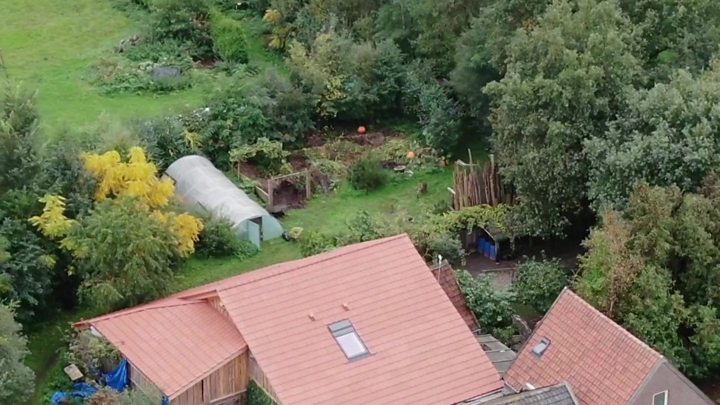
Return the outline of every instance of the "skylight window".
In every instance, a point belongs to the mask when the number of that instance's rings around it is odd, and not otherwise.
[[[539,357],[546,351],[549,346],[551,342],[548,338],[542,338],[540,342],[532,349],[533,354],[534,354]]]
[[[666,405],[668,404],[667,397],[668,392],[667,390],[662,392],[654,394],[653,399],[653,405]]]
[[[329,329],[348,360],[355,360],[369,355],[369,351],[357,333],[352,324],[349,320],[343,320],[329,325]]]

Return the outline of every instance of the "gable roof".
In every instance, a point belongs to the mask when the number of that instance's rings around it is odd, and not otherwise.
[[[484,405],[578,405],[578,404],[568,383],[561,383],[553,386],[539,388],[515,394],[511,394],[488,402]]]
[[[474,331],[479,327],[475,316],[468,306],[465,298],[461,291],[453,270],[449,263],[445,261],[438,266],[433,267],[431,270],[433,275],[457,310],[471,331]]]
[[[202,379],[207,374],[247,349],[245,342],[235,327],[206,302],[174,300],[164,300],[152,305],[149,305],[88,321],[100,333],[117,348],[128,361],[149,379],[155,383],[161,391],[171,399]]]
[[[578,400],[583,404],[626,404],[650,373],[665,358],[566,288],[561,294],[524,346],[505,377],[505,382],[518,392],[528,384],[535,386],[545,386],[567,381],[571,385]],[[544,337],[551,342],[542,355],[538,356],[531,351]]]
[[[178,330],[193,329],[224,331],[234,327],[236,335],[227,339],[235,350],[243,350],[246,344],[282,403],[295,405],[312,404],[368,404],[411,403],[421,405],[451,404],[501,390],[503,385],[498,373],[405,234],[350,246],[316,256],[280,264],[189,290],[149,305],[84,322],[93,325],[113,344],[126,347],[120,351],[145,358],[142,367],[135,361],[128,359],[154,382],[164,381],[161,373],[171,374],[173,382],[160,387],[178,394],[177,388],[190,386],[197,371],[204,368],[207,372],[224,364],[216,358],[193,368],[193,373],[178,373],[176,367],[192,367],[188,364],[176,365],[176,359],[215,339],[210,337],[182,343],[172,342]],[[349,362],[328,329],[328,324],[348,319],[371,353],[368,357]],[[167,317],[178,322],[177,328],[164,330],[172,325],[153,326],[158,311],[163,312],[175,307]],[[215,311],[205,318],[193,316],[193,321],[183,322],[183,310]],[[179,348],[172,353],[159,350],[140,350],[150,340],[157,348],[165,344]],[[208,298],[219,299],[228,316],[223,316],[207,303]],[[125,318],[137,318],[132,325],[126,325]]]
[[[406,403],[435,405],[455,403],[501,389],[502,383],[496,371],[406,235],[354,245],[330,255],[316,256],[312,265],[307,263],[291,271],[272,272],[245,283],[221,290],[219,294],[229,314],[247,342],[254,357],[270,381],[280,401],[285,404],[387,404]],[[350,321],[370,352],[371,356],[355,361],[348,361],[328,329],[329,324],[346,319]]]

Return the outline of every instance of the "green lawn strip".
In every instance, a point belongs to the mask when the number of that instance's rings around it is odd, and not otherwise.
[[[277,239],[263,244],[262,250],[256,255],[247,259],[225,258],[213,258],[207,259],[193,258],[184,264],[179,273],[173,286],[173,291],[180,291],[212,282],[260,268],[266,267],[274,264],[301,258],[298,244],[281,239]]]
[[[304,209],[289,211],[286,215],[283,222],[287,230],[293,227],[302,227],[304,231],[339,232],[344,230],[348,218],[363,210],[373,214],[382,214],[390,216],[402,213],[412,216],[418,216],[424,213],[432,211],[437,205],[450,199],[447,188],[452,185],[452,173],[450,169],[429,173],[422,173],[407,177],[401,177],[407,175],[399,175],[400,179],[394,181],[381,189],[367,193],[355,190],[343,182],[336,192],[327,196],[323,195],[317,195],[308,203]],[[417,190],[422,183],[428,183],[428,194],[417,196]]]
[[[62,365],[60,361],[60,350],[63,349],[65,333],[71,323],[82,318],[87,318],[94,315],[93,311],[82,310],[62,312],[53,320],[34,326],[33,331],[28,333],[28,347],[30,354],[26,359],[26,363],[35,373],[36,389],[33,396],[29,402],[31,404],[40,404],[50,388],[50,384],[53,378],[62,373]]]

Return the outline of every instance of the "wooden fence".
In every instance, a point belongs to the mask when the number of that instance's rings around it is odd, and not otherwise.
[[[512,204],[514,199],[514,193],[504,185],[495,162],[494,155],[490,154],[490,162],[483,166],[472,163],[472,157],[469,164],[459,160],[455,163],[454,174],[454,187],[450,190],[453,196],[453,206],[456,210],[479,205],[489,205],[494,206],[500,204]]]

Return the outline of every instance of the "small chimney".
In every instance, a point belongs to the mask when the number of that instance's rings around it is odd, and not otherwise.
[[[343,302],[345,303],[342,303],[342,307],[347,311],[351,310],[350,309],[349,304],[347,302]]]
[[[308,316],[311,321],[315,321],[316,319],[315,315],[313,313],[309,313]]]

